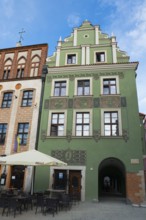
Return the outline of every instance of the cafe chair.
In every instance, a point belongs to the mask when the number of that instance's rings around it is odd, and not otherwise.
[[[53,198],[46,198],[45,201],[45,205],[44,212],[45,216],[47,212],[52,213],[53,217],[55,214],[56,212],[57,214],[58,206],[58,200]]]

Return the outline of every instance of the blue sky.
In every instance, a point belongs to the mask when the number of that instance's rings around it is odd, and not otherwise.
[[[87,19],[94,25],[100,25],[102,32],[109,34],[109,37],[113,32],[116,37],[120,49],[126,51],[130,57],[130,61],[139,61],[139,66],[137,72],[137,87],[138,93],[139,111],[146,114],[146,41],[146,0],[18,0],[0,0],[0,49],[5,48],[14,47],[19,40],[19,33],[23,27],[24,31],[22,45],[29,45],[43,43],[48,43],[49,47],[49,56],[54,52],[60,35],[63,39],[68,36],[69,36],[73,28],[80,26],[83,20]]]

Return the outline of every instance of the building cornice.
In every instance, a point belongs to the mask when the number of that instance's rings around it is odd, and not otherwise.
[[[99,64],[87,65],[83,65],[67,66],[52,67],[48,67],[48,74],[57,73],[62,73],[75,72],[79,71],[82,72],[93,71],[91,72],[97,71],[95,72],[99,71],[103,71],[120,70],[126,70],[131,69],[136,70],[138,66],[138,62],[129,62],[127,63],[119,63],[103,64]]]
[[[42,44],[31,45],[23,46],[8,48],[6,48],[0,49],[0,53],[6,51],[8,51],[10,53],[16,50],[19,50],[17,51],[21,50],[25,50],[31,48],[37,49],[36,48],[48,47],[48,44],[46,43],[44,43]]]

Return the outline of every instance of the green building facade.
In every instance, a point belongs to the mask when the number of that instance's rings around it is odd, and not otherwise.
[[[80,27],[73,29],[73,33],[63,41],[59,39],[56,51],[53,55],[47,58],[48,73],[45,81],[38,147],[38,150],[57,158],[67,163],[66,167],[40,167],[36,169],[35,180],[35,190],[44,190],[48,188],[61,189],[65,190],[70,194],[76,194],[81,201],[88,200],[97,201],[106,196],[123,197],[134,203],[139,203],[143,201],[145,192],[144,179],[144,170],[139,116],[136,83],[136,70],[139,62],[130,62],[126,53],[118,48],[115,35],[110,37],[106,34],[102,33],[99,26],[93,26],[90,22],[85,20]]]

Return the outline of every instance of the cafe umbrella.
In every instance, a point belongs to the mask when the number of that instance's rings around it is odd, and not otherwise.
[[[48,155],[34,149],[28,151],[12,154],[7,156],[1,157],[0,158],[0,164],[3,165],[16,165],[31,166],[35,167],[40,166],[64,166],[68,165],[64,162]],[[33,192],[33,178],[32,181],[31,192]],[[33,171],[34,173],[34,168]]]
[[[0,164],[7,165],[16,165],[33,166],[46,166],[44,165],[53,166],[63,166],[68,165],[62,161],[48,155],[34,149],[32,150],[31,150],[23,152],[12,154],[4,157],[0,157]]]

